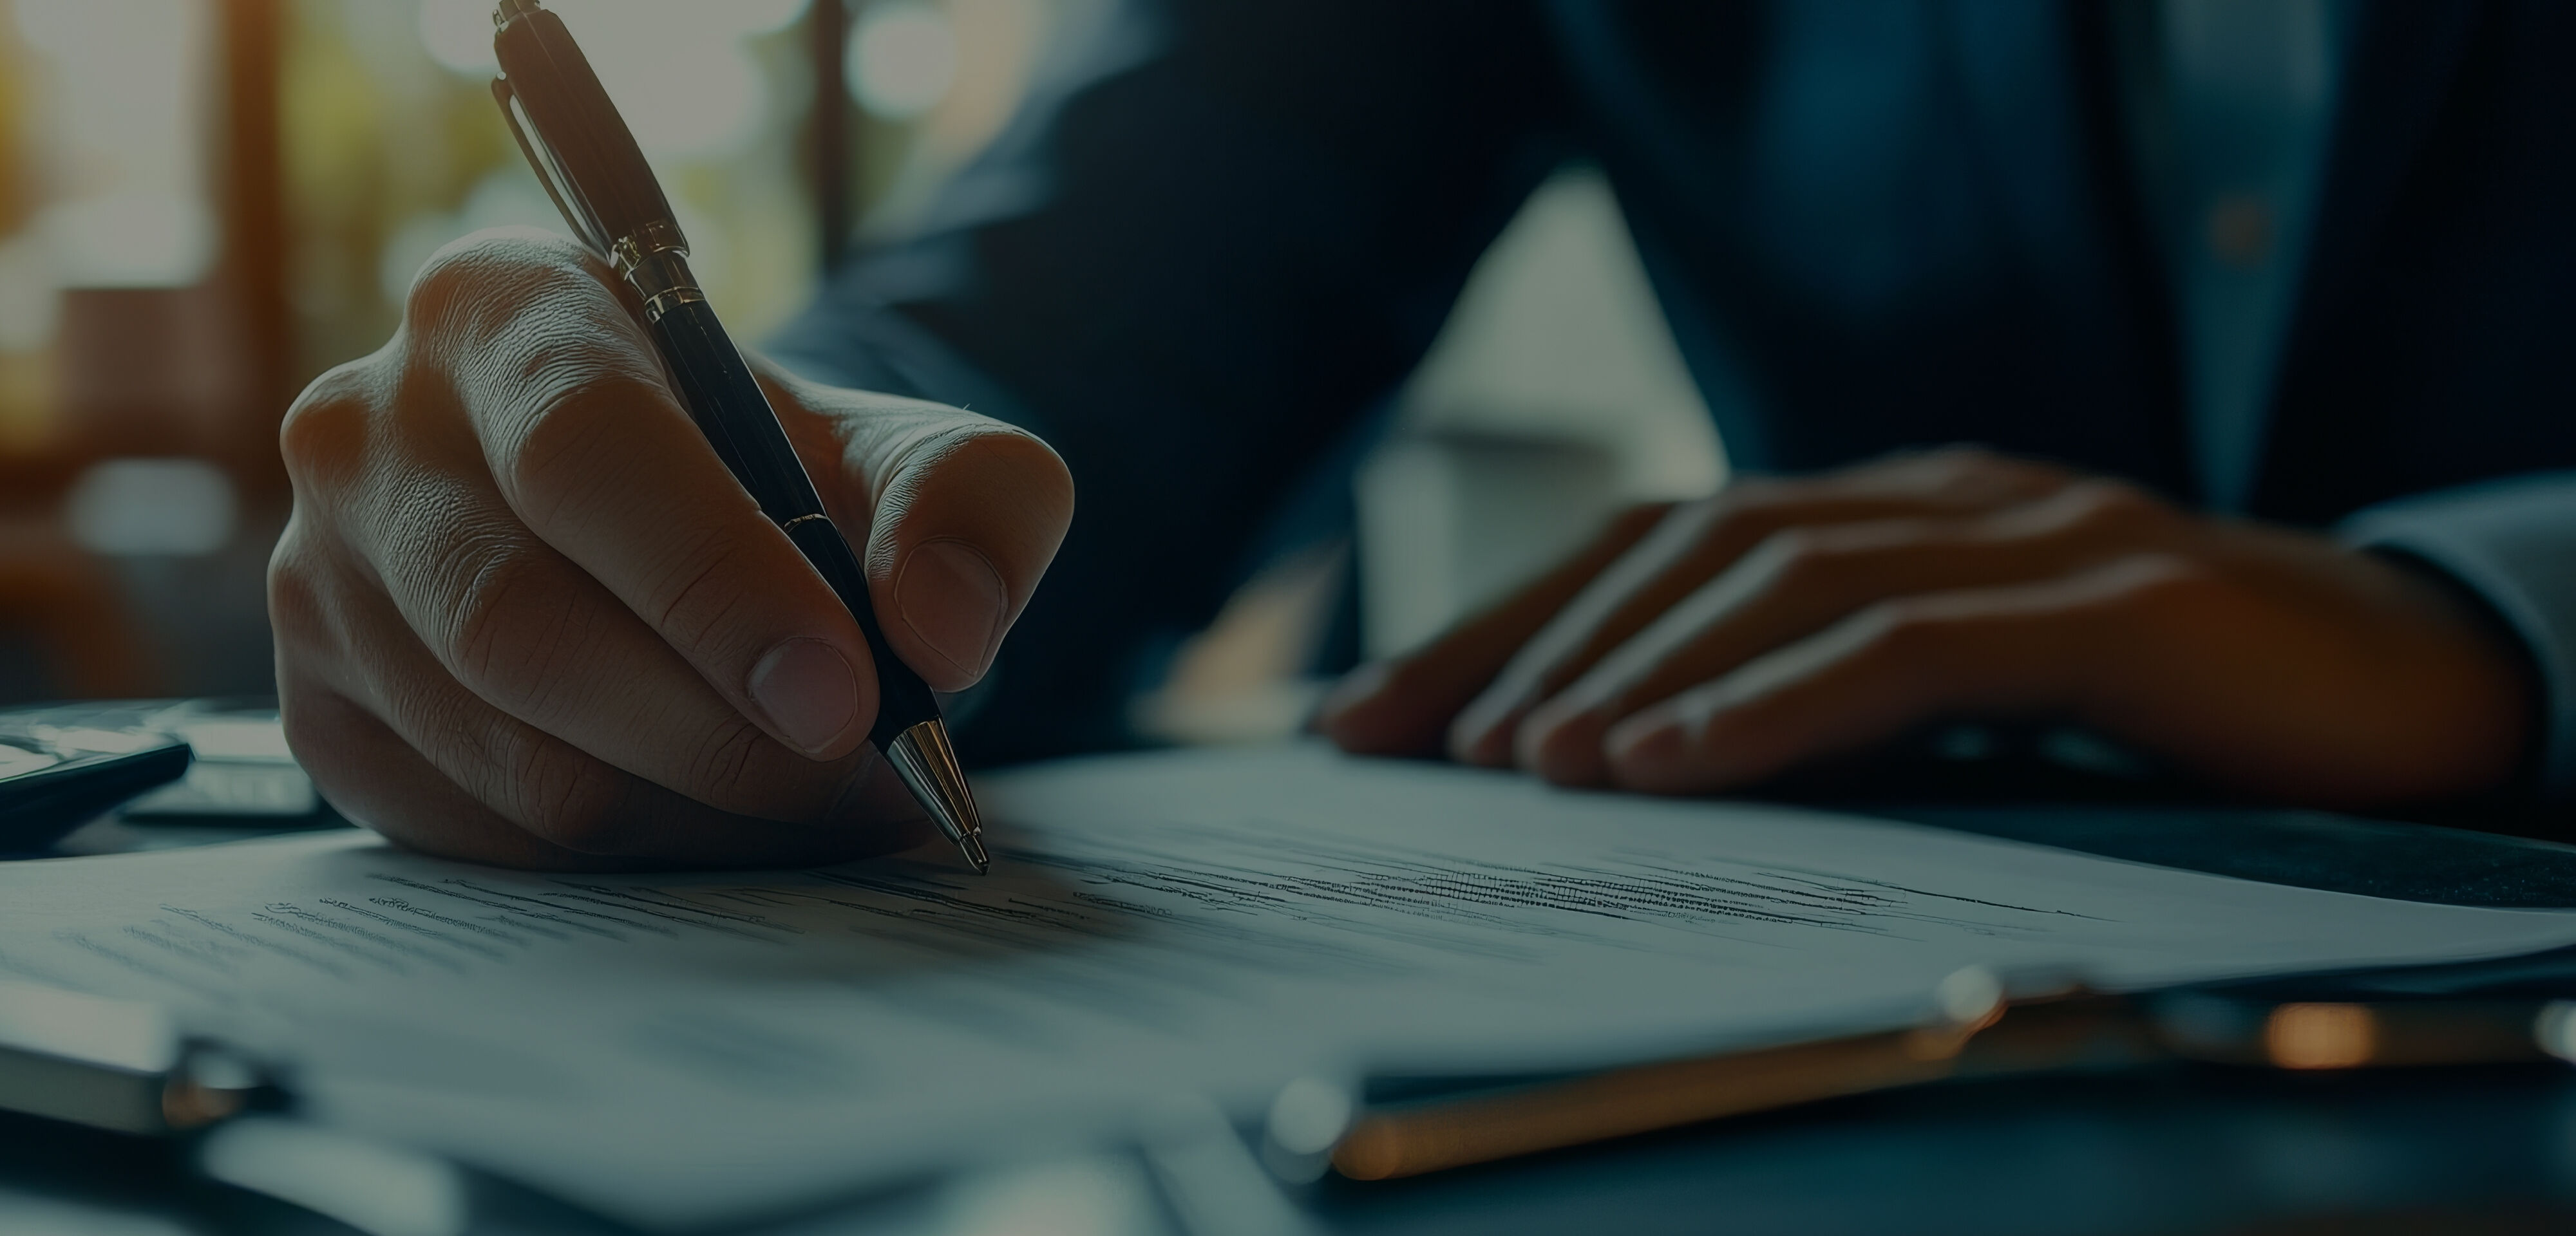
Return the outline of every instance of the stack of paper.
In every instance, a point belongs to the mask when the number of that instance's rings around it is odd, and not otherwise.
[[[981,880],[939,852],[807,873],[606,877],[509,873],[419,858],[353,832],[167,853],[0,866],[0,969],[58,986],[164,1002],[195,1027],[287,1062],[315,1118],[447,1153],[640,1223],[691,1224],[796,1204],[1085,1128],[1177,1091],[1251,1108],[1297,1076],[1576,1069],[1919,1020],[1938,981],[1965,965],[2072,974],[2115,988],[2325,966],[2467,958],[2576,943],[2576,914],[2437,907],[2254,884],[1889,823],[1784,809],[1557,792],[1522,778],[1289,749],[1095,759],[1014,773],[984,785],[999,861]]]

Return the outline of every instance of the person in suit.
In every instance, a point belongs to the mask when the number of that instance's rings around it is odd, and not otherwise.
[[[878,606],[895,649],[943,691],[988,681],[961,745],[987,762],[1115,746],[1143,648],[1211,614],[1272,507],[1358,434],[1428,345],[1476,258],[1539,180],[1572,157],[1603,168],[1742,478],[1709,499],[1624,517],[1581,554],[1419,652],[1353,674],[1318,723],[1350,750],[1447,754],[1568,784],[1699,794],[1747,786],[1948,716],[2074,720],[2227,791],[2345,808],[2568,794],[2576,781],[2576,366],[2576,210],[2576,10],[2536,0],[2413,5],[2352,0],[1419,1],[1138,0],[1065,49],[1010,128],[906,240],[863,256],[774,345],[773,396],[845,527],[865,527]],[[271,574],[289,736],[333,801],[410,845],[505,863],[781,861],[864,852],[908,839],[862,741],[874,695],[856,630],[693,438],[600,266],[561,243],[519,233],[465,241],[423,272],[397,339],[306,392],[283,437],[298,504]]]

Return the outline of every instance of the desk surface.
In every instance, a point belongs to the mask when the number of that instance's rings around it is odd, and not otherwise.
[[[2181,1066],[2098,1076],[1944,1085],[1844,1101],[1422,1179],[1365,1185],[1330,1179],[1298,1195],[1323,1231],[1354,1233],[1824,1233],[2532,1232],[2576,1230],[2576,1072],[2552,1066],[2435,1073],[2278,1075]],[[2576,906],[2576,846],[2306,812],[2137,807],[1886,808],[1883,814],[2110,856],[2345,892],[2488,906]],[[80,1214],[112,1223],[115,1211],[152,1226],[96,1226],[95,1231],[317,1233],[349,1229],[187,1178],[167,1148],[75,1134],[37,1122],[0,1120],[0,1230],[64,1230]],[[162,846],[241,835],[108,824],[75,840],[83,850]],[[815,1233],[919,1232],[917,1206],[863,1208]],[[2537,980],[2576,996],[2576,961]]]

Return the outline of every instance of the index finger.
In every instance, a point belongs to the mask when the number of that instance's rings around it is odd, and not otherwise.
[[[2205,575],[2174,556],[2142,554],[2041,582],[1925,594],[1875,606],[1815,635],[1767,654],[1726,675],[1633,714],[1610,729],[1602,740],[1611,780],[1621,788],[1668,794],[1716,793],[1761,780],[1802,762],[1884,741],[1921,722],[1945,717],[2071,713],[2088,720],[2087,707],[2136,654],[2142,599],[2204,587]]]
[[[1460,712],[1450,734],[1451,755],[1464,762],[1503,767],[1513,762],[1515,733],[1532,708],[1570,684],[1712,579],[1784,529],[1988,510],[2044,496],[2062,489],[2072,479],[2056,468],[1969,450],[1952,450],[1894,457],[1822,477],[1738,482],[1711,498],[1683,506],[1574,598],[1516,652],[1486,688]]]
[[[444,256],[423,274],[414,296],[418,346],[445,375],[476,433],[500,496],[531,531],[601,584],[652,629],[731,704],[775,739],[813,759],[835,759],[857,749],[875,716],[875,676],[867,644],[847,610],[725,467],[666,385],[658,359],[600,263],[569,241],[532,231],[491,235]]]
[[[1317,715],[1316,728],[1345,750],[1369,754],[1422,756],[1436,751],[1451,720],[1529,638],[1600,573],[1648,534],[1670,508],[1660,503],[1622,512],[1584,549],[1498,603],[1464,621],[1421,650],[1356,669],[1334,688]]]

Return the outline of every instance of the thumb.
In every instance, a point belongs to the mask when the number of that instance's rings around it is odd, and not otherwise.
[[[1067,532],[1074,508],[1073,480],[1061,459],[1038,437],[991,418],[932,402],[815,385],[770,371],[773,396],[834,517],[861,555],[881,629],[894,652],[936,691],[962,691],[987,673],[1005,635],[1028,603]]]

